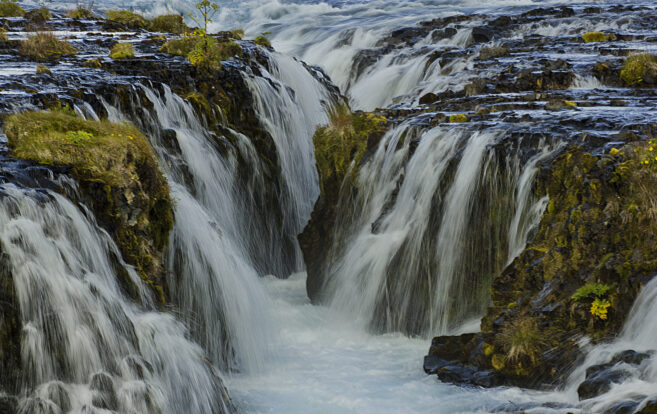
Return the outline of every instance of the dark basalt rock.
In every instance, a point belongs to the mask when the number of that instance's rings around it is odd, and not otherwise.
[[[118,410],[118,401],[112,378],[108,374],[101,372],[94,375],[91,380],[90,388],[94,393],[92,400],[92,404],[96,407],[109,410]]]
[[[598,367],[599,370],[593,372],[596,372],[590,376],[587,371],[587,379],[579,385],[577,390],[580,400],[592,398],[605,393],[611,389],[612,384],[620,383],[631,376],[627,371],[622,370],[611,367],[604,368]]]

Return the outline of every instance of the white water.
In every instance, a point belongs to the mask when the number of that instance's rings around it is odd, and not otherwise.
[[[187,331],[173,316],[135,306],[121,293],[112,263],[120,254],[108,235],[89,219],[71,202],[60,195],[22,189],[6,183],[0,190],[0,242],[7,259],[19,305],[22,327],[23,392],[27,395],[20,402],[21,413],[87,412],[98,399],[104,399],[108,407],[123,412],[157,413],[177,413],[187,410],[200,413],[226,409],[222,402],[222,389],[204,358],[203,350],[186,339]],[[135,271],[120,261],[117,265],[125,267],[132,283],[139,287],[144,301],[148,303],[147,291]],[[93,385],[103,379],[110,384],[111,391],[102,392]]]

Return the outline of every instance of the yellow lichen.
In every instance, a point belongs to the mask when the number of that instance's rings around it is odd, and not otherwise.
[[[604,42],[608,40],[608,36],[601,32],[587,32],[582,35],[583,40],[587,43],[592,42]]]

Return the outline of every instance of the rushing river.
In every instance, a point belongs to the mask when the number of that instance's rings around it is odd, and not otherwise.
[[[305,273],[298,272],[285,279],[258,276],[258,265],[251,250],[257,244],[258,234],[245,234],[248,224],[248,198],[233,189],[231,163],[206,146],[201,125],[184,102],[169,91],[157,92],[143,87],[157,114],[151,121],[153,130],[175,129],[183,145],[181,163],[191,167],[191,182],[174,164],[165,172],[177,201],[177,221],[169,256],[183,255],[189,259],[182,270],[185,280],[176,294],[182,322],[203,321],[203,333],[191,333],[195,341],[218,363],[236,408],[249,413],[484,413],[504,407],[527,407],[529,412],[595,411],[605,400],[579,405],[575,389],[584,369],[575,372],[566,389],[558,392],[531,392],[514,388],[476,389],[444,384],[421,370],[432,334],[478,331],[479,323],[471,312],[457,312],[457,317],[447,320],[447,299],[469,257],[458,250],[454,240],[468,237],[467,229],[475,225],[466,217],[481,182],[496,175],[488,147],[501,139],[502,130],[475,134],[434,129],[419,131],[421,149],[403,171],[407,175],[409,203],[397,205],[379,238],[370,237],[369,226],[385,203],[385,195],[393,191],[386,178],[402,174],[402,168],[384,144],[394,148],[403,130],[391,131],[368,167],[372,196],[364,202],[364,226],[353,228],[352,256],[339,262],[340,275],[330,305],[313,306],[305,293]],[[445,76],[426,67],[434,45],[427,41],[388,52],[363,72],[353,70],[358,51],[373,47],[392,31],[428,19],[477,11],[499,13],[568,2],[501,0],[484,4],[480,0],[372,1],[225,1],[212,29],[244,28],[248,38],[268,31],[275,50],[276,73],[266,74],[269,80],[249,79],[246,84],[260,100],[256,104],[262,122],[274,137],[282,164],[288,230],[300,232],[308,219],[319,190],[312,154],[312,131],[327,119],[321,102],[332,99],[328,91],[312,78],[292,56],[324,69],[356,108],[371,109],[397,104],[411,108],[424,92],[447,89],[468,79],[467,73]],[[374,279],[389,266],[384,259],[398,252],[398,243],[424,231],[432,196],[447,164],[457,152],[461,158],[452,186],[446,190],[444,223],[435,253],[444,275],[421,335],[410,337],[399,333],[371,334],[366,326],[382,281]],[[561,146],[559,142],[546,144],[522,165],[510,155],[507,162],[517,167],[507,179],[511,200],[504,231],[508,238],[508,259],[520,252],[547,201],[529,196],[537,162]],[[627,349],[628,344],[646,348],[653,338],[636,333],[656,327],[654,319],[638,317],[649,309],[656,286],[651,284],[616,348]],[[192,0],[153,1],[102,1],[98,7],[129,6],[150,15],[193,11]],[[141,320],[149,316],[151,325],[165,326],[190,355],[198,350],[178,321],[147,315],[116,300],[130,319]],[[651,368],[617,391],[620,399],[635,390],[650,389],[657,381],[657,369]],[[576,32],[620,27],[611,22],[590,23],[574,19],[564,28]],[[465,46],[472,29],[466,26],[439,46]],[[166,385],[166,372],[151,381],[164,389],[178,387],[187,378],[176,371],[177,382]],[[593,364],[615,346],[593,348],[586,364]],[[366,271],[373,276],[364,286],[355,286],[352,279]],[[599,86],[593,81],[580,80],[573,86],[590,90]],[[541,403],[557,401],[571,406],[566,408],[535,407]],[[117,120],[129,118],[108,103],[107,110]],[[205,376],[200,383],[204,387],[212,381],[204,366],[194,368]],[[284,94],[269,87],[280,82],[295,91]],[[168,157],[155,136],[153,142],[161,161]],[[161,359],[176,353],[169,348],[153,350]],[[526,27],[526,33],[543,33],[556,28]],[[178,355],[176,369],[183,370],[189,355]],[[223,335],[230,337],[232,359],[227,357]],[[115,249],[108,240],[98,239],[99,249]],[[63,9],[73,5],[59,0],[48,4]],[[114,289],[110,274],[101,273],[102,281]],[[213,401],[195,401],[197,407],[211,406]],[[84,231],[97,231],[93,224],[84,223]],[[70,208],[64,200],[54,199],[63,208]],[[304,263],[293,263],[294,270],[302,270]],[[251,151],[245,138],[243,153]],[[174,402],[184,407],[184,396]],[[206,225],[215,222],[221,231]],[[254,175],[259,173],[254,159]],[[117,351],[117,361],[125,355]]]

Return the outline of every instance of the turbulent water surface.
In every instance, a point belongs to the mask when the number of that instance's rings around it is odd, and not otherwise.
[[[579,406],[575,390],[585,367],[631,345],[646,350],[657,339],[642,332],[654,330],[654,319],[641,316],[654,310],[655,283],[649,286],[639,300],[622,336],[614,344],[592,348],[587,361],[575,372],[564,391],[540,393],[510,388],[483,390],[443,384],[422,372],[422,357],[427,352],[430,335],[478,330],[477,318],[485,309],[486,280],[457,306],[450,300],[474,253],[460,248],[474,225],[470,219],[476,212],[475,196],[481,192],[500,193],[490,182],[503,182],[509,207],[500,221],[504,241],[503,265],[520,253],[548,200],[530,195],[538,164],[561,146],[560,142],[541,143],[521,162],[516,153],[500,161],[491,147],[502,140],[504,128],[480,132],[401,125],[390,131],[359,178],[372,191],[356,201],[361,215],[350,224],[348,252],[335,266],[337,277],[329,288],[332,296],[327,306],[311,305],[305,290],[305,273],[295,273],[285,280],[271,276],[260,277],[262,260],[279,261],[280,257],[258,245],[261,228],[251,227],[249,198],[233,188],[235,154],[222,155],[209,146],[201,122],[195,119],[190,107],[169,91],[142,87],[154,108],[153,120],[134,120],[154,131],[174,129],[182,146],[180,159],[170,160],[156,132],[152,139],[176,200],[176,224],[169,253],[172,273],[184,275],[175,294],[183,322],[190,324],[191,334],[175,319],[145,312],[124,303],[105,268],[83,269],[91,252],[71,253],[82,244],[94,243],[102,251],[117,250],[104,234],[76,241],[71,229],[53,227],[50,244],[33,248],[58,256],[71,255],[67,261],[81,267],[77,273],[92,272],[86,285],[62,271],[54,274],[62,283],[52,290],[58,295],[42,306],[64,308],[70,300],[94,302],[90,285],[107,292],[107,303],[87,304],[99,316],[111,307],[119,322],[134,326],[140,351],[165,359],[173,374],[154,372],[149,379],[135,380],[127,367],[121,381],[125,394],[153,387],[161,405],[183,407],[188,378],[180,371],[187,363],[197,376],[193,386],[203,391],[214,381],[206,367],[189,362],[199,348],[185,338],[189,336],[199,343],[222,371],[237,409],[257,413],[426,413],[487,412],[507,406],[559,401],[571,405],[561,411],[598,410],[610,401],[596,400]],[[297,1],[225,1],[213,29],[244,28],[248,37],[267,31],[277,52],[271,57],[275,71],[245,80],[255,96],[260,119],[274,138],[281,158],[287,231],[300,232],[310,216],[319,189],[312,154],[312,131],[327,120],[323,105],[333,97],[294,57],[321,67],[350,99],[353,108],[371,109],[393,105],[412,107],[425,92],[460,87],[469,79],[467,58],[455,64],[449,77],[427,60],[434,47],[468,45],[472,27],[460,27],[457,34],[437,45],[428,41],[386,52],[363,71],[354,70],[358,51],[374,47],[392,31],[428,19],[483,10],[495,14],[564,2],[519,0],[479,1]],[[394,255],[411,258],[403,264],[411,269],[425,269],[408,254],[423,248],[434,195],[440,185],[444,186],[439,235],[430,235],[437,243],[426,256],[441,276],[420,322],[411,295],[391,288],[395,302],[386,326],[371,333],[372,319]],[[25,255],[36,240],[17,241],[18,234],[62,216],[84,235],[101,231],[58,196],[50,195],[42,206],[31,201],[38,196],[10,186],[0,189],[8,194],[4,202],[25,217],[0,214],[3,241]],[[90,359],[70,375],[73,384],[110,364],[124,364],[128,354],[138,353],[128,339],[118,338],[109,361],[96,361],[82,351],[78,356]],[[192,11],[192,1],[106,1],[98,3],[99,8],[132,7],[150,14]],[[560,26],[523,27],[524,34],[623,28],[623,23],[603,20],[593,23],[574,18]],[[619,398],[641,389],[648,393],[657,381],[655,361],[613,393]],[[47,357],[39,352],[39,336],[32,337],[30,356],[40,367],[38,381],[49,380]],[[179,345],[176,351],[148,342],[149,329],[165,331]],[[380,215],[388,197],[397,190],[402,201],[394,205],[375,236],[370,226]],[[406,147],[396,150],[401,135],[416,134],[420,147],[403,167]],[[238,151],[250,162],[256,179],[260,168],[246,136]],[[215,405],[205,390],[189,409],[206,413]],[[398,333],[409,319],[419,320],[414,338]],[[590,90],[600,86],[594,79],[578,78],[573,87]],[[130,117],[110,101],[106,108],[116,121]],[[88,329],[83,321],[64,320],[62,329]],[[85,403],[87,389],[81,385],[75,407]],[[140,410],[126,394],[121,400],[126,409]],[[72,7],[74,2],[59,1],[48,4],[61,9]],[[298,253],[288,269],[303,270]],[[404,173],[404,186],[395,189],[395,179]],[[448,178],[447,164],[458,161]],[[560,411],[539,406],[534,412]],[[99,322],[97,330],[115,322]],[[34,278],[54,279],[36,272]],[[30,284],[18,295],[29,295]],[[48,259],[36,255],[30,263]]]

